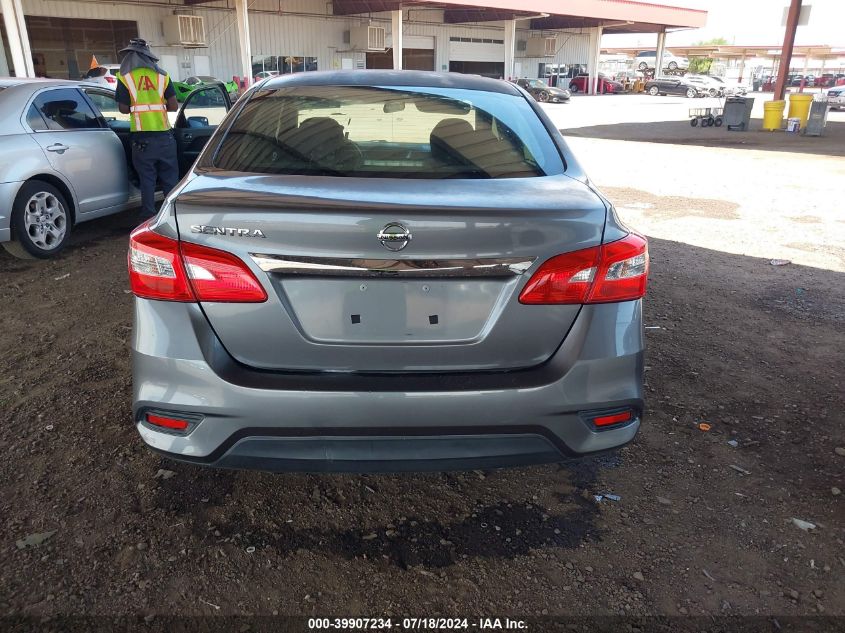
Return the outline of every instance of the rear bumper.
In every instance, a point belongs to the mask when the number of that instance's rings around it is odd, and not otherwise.
[[[151,448],[173,458],[211,466],[279,471],[410,471],[482,468],[560,461],[583,455],[615,449],[632,440],[639,427],[642,408],[643,344],[640,301],[584,307],[555,356],[541,366],[515,371],[432,374],[321,373],[260,371],[237,364],[220,344],[198,306],[136,299],[133,345],[134,419],[141,437]],[[184,436],[160,431],[143,421],[147,411],[190,414],[201,420]],[[583,411],[633,408],[636,418],[622,426],[599,430],[584,418]]]
[[[22,184],[21,182],[8,182],[4,183],[0,183],[0,242],[11,241],[11,221],[12,207],[16,196]]]

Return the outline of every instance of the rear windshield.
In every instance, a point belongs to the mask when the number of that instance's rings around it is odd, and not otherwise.
[[[258,91],[245,105],[226,134],[213,159],[215,168],[252,173],[434,179],[453,178],[518,178],[560,174],[564,169],[560,153],[545,127],[522,96],[459,89],[332,86],[302,86]]]

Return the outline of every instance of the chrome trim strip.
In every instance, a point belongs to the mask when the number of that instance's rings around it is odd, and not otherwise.
[[[530,268],[536,257],[427,260],[365,259],[321,258],[255,253],[249,253],[254,261],[264,272],[291,275],[300,275],[346,277],[390,277],[423,278],[446,277],[458,278],[465,277],[508,277],[521,275]]]

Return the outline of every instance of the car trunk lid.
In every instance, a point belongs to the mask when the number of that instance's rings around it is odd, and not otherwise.
[[[581,307],[574,305],[521,305],[517,296],[534,269],[551,256],[600,244],[607,209],[587,186],[566,176],[493,180],[413,180],[224,174],[195,177],[174,203],[180,239],[231,252],[245,261],[268,291],[269,300],[259,304],[204,302],[201,307],[224,346],[235,359],[252,367],[289,370],[430,371],[496,370],[532,366],[547,360],[560,345]]]

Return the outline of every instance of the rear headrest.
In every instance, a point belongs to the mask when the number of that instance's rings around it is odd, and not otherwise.
[[[77,106],[77,102],[72,100],[62,100],[60,101],[54,101],[45,103],[42,109],[46,116],[55,116],[59,114],[76,112]]]

